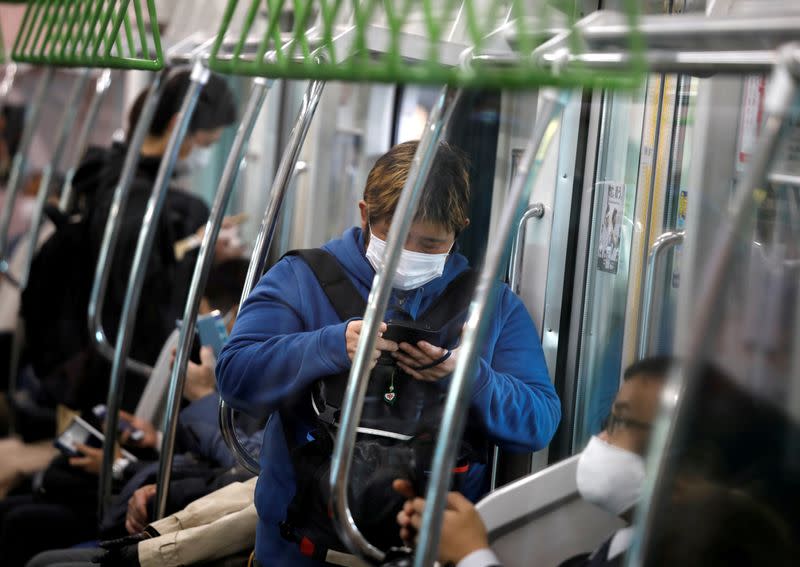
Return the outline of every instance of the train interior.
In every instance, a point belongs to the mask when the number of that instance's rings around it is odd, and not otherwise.
[[[148,57],[113,62],[52,56],[67,40],[54,33],[38,42],[55,41],[50,59],[21,54],[37,8],[53,19],[72,17],[62,2],[0,2],[0,188],[0,383],[3,389],[0,492],[0,564],[23,566],[37,553],[106,539],[89,533],[46,547],[17,543],[2,500],[34,496],[62,449],[57,444],[80,415],[102,431],[117,430],[147,395],[158,365],[168,369],[150,419],[161,430],[150,454],[152,494],[143,514],[153,522],[175,512],[169,482],[189,474],[175,429],[183,413],[187,370],[203,365],[201,290],[215,275],[210,256],[223,234],[243,267],[231,295],[236,306],[289,251],[316,248],[363,224],[359,207],[373,165],[399,143],[420,140],[398,208],[406,206],[408,222],[393,221],[385,254],[397,264],[433,147],[445,140],[465,157],[469,182],[468,226],[453,245],[478,274],[435,448],[427,498],[441,504],[438,515],[425,511],[419,540],[396,561],[365,540],[348,507],[348,480],[368,361],[391,289],[391,267],[374,279],[333,449],[330,512],[351,554],[339,565],[430,565],[436,554],[443,508],[456,449],[445,441],[480,422],[469,402],[472,369],[499,317],[492,310],[491,282],[500,280],[521,300],[537,330],[543,363],[559,401],[560,421],[545,445],[534,452],[511,442],[487,447],[488,487],[475,506],[499,565],[555,567],[630,528],[630,545],[619,565],[791,565],[797,562],[800,531],[800,7],[794,0],[488,1],[380,3],[189,0],[110,2],[83,0],[76,5],[124,6],[98,20],[127,23],[128,44],[141,32]],[[177,70],[192,74],[156,177],[142,202],[150,212],[131,229],[117,206],[98,221],[98,249],[48,266],[36,260],[49,239],[74,220],[83,203],[76,176],[96,148],[127,147],[149,137],[128,115],[137,99],[145,121]],[[657,416],[646,427],[645,471],[631,519],[584,499],[578,469],[583,451],[610,427],[627,368],[637,361],[662,357],[674,361],[658,398]],[[185,235],[197,256],[174,305],[172,348],[157,360],[136,342],[150,331],[136,326],[158,302],[144,280],[150,256],[162,253],[148,231],[157,224],[167,184],[205,203],[205,219]],[[330,37],[318,38],[331,80],[313,72],[314,25],[350,3],[336,18],[377,21],[376,30],[390,29],[401,10],[408,23],[401,41],[368,34],[355,37],[405,58],[375,80],[323,50]],[[72,391],[105,405],[106,413],[92,420],[51,387],[78,380],[67,363],[48,381],[36,371],[64,350],[48,341],[34,343],[24,312],[39,289],[54,301],[43,303],[45,323],[79,339],[106,368],[105,381]],[[248,415],[224,394],[211,422],[238,482],[259,474],[266,461],[248,444],[274,417]],[[211,71],[232,95],[235,114],[196,165],[178,155],[193,111]],[[102,444],[88,497],[101,517],[122,489],[112,470],[121,460],[109,443]],[[226,554],[221,535],[207,541],[223,550],[173,564],[245,565],[257,543],[254,511],[237,554]],[[543,80],[504,84],[485,69],[503,69],[509,57],[548,62]],[[536,47],[514,35],[515,5],[543,6]],[[303,66],[290,66],[274,45],[299,30],[312,40]],[[471,79],[448,86],[424,64],[430,41],[442,43],[435,55]],[[111,274],[115,226],[131,232],[129,277]],[[622,88],[608,77],[640,55],[642,68]],[[85,298],[53,291],[79,280],[88,282]],[[430,14],[441,8],[447,19],[434,38]],[[468,76],[464,53],[487,62],[475,72]],[[261,74],[258,58],[275,66],[276,76]],[[633,10],[639,15],[639,32],[624,22]],[[167,71],[147,66],[157,50]],[[488,39],[479,47],[471,43],[477,26]],[[80,303],[79,315],[57,310]],[[122,315],[107,316],[118,302]]]

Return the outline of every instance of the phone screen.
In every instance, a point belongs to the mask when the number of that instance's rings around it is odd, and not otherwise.
[[[104,436],[79,417],[75,417],[67,428],[58,438],[55,443],[61,451],[70,456],[80,456],[81,454],[77,447],[80,443],[81,444],[97,448],[102,448]]]
[[[96,448],[102,448],[104,441],[104,435],[80,417],[75,416],[70,424],[64,432],[54,441],[54,445],[66,455],[72,457],[83,455],[76,447],[80,444]],[[121,452],[122,456],[132,462],[137,461],[136,457],[122,448]]]
[[[202,345],[211,347],[217,357],[228,338],[227,330],[219,311],[213,311],[212,313],[198,317],[196,327]]]

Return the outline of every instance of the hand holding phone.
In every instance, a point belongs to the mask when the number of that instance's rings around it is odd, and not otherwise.
[[[54,441],[54,445],[65,455],[72,458],[81,457],[86,457],[88,454],[81,450],[83,448],[102,449],[105,440],[104,435],[90,424],[78,416],[74,416],[70,424],[60,436]],[[136,461],[135,457],[127,451],[123,450],[121,452],[122,456],[130,461]]]
[[[133,424],[133,416],[124,412],[120,412],[120,418],[118,422],[118,429],[119,433],[125,436],[127,440],[133,441],[134,443],[138,443],[142,441],[144,437],[144,431],[135,427]],[[101,422],[105,420],[107,412],[107,407],[103,404],[99,404],[94,407],[92,411],[96,418]]]
[[[208,314],[199,316],[197,319],[196,328],[202,345],[211,347],[215,357],[218,357],[224,345],[227,341],[228,337],[227,329],[219,311],[216,310]]]

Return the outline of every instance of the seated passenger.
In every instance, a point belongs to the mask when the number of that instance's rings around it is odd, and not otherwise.
[[[44,472],[38,485],[32,494],[17,495],[0,502],[0,566],[23,566],[25,561],[39,551],[72,545],[97,537],[97,476],[101,468],[102,449],[80,445],[80,457],[58,456]],[[176,456],[168,510],[178,510],[193,500],[242,477],[241,472],[230,473],[236,462],[225,444],[219,429],[217,416],[219,400],[214,387],[214,354],[203,348],[201,364],[190,362],[187,371],[185,397],[189,404],[181,411],[176,436]],[[122,440],[132,452],[138,452],[139,460],[134,463],[118,457],[114,469],[116,496],[103,519],[102,532],[116,536],[124,535],[129,502],[137,492],[139,500],[145,493],[144,506],[155,494],[152,484],[142,492],[140,488],[155,481],[158,469],[158,451],[160,447],[160,433],[150,424],[124,412],[122,418],[144,434],[136,443],[129,439],[129,433],[123,433]],[[239,290],[243,284],[247,262],[239,260],[226,262],[211,271],[209,291],[220,297],[233,296],[237,291],[219,292],[220,279]],[[244,442],[252,451],[259,448],[262,435],[260,429]],[[224,303],[221,308],[235,314],[237,306]],[[202,302],[212,307],[218,307],[212,299]],[[219,273],[227,274],[223,278],[216,277]]]
[[[257,417],[270,414],[261,455],[262,470],[256,496],[259,522],[255,557],[261,566],[320,566],[330,550],[348,553],[334,530],[328,512],[327,485],[333,430],[361,330],[363,314],[376,271],[383,262],[389,228],[418,144],[411,141],[394,147],[377,161],[368,178],[360,208],[362,223],[319,249],[288,254],[264,276],[244,304],[231,337],[218,360],[217,373],[221,396],[235,408]],[[362,421],[357,453],[392,463],[422,482],[427,465],[424,442],[438,427],[447,386],[459,355],[458,341],[475,280],[465,257],[457,253],[456,238],[468,225],[469,186],[465,161],[447,144],[440,145],[396,273],[386,321],[403,323],[413,331],[428,327],[437,339],[407,342],[377,338],[376,349],[370,356],[373,370]],[[496,444],[506,450],[533,451],[547,446],[560,420],[560,404],[548,374],[536,328],[521,300],[499,282],[490,334],[481,355],[471,400],[471,417],[461,452],[460,487],[474,501],[489,489],[486,462],[489,444]],[[374,479],[375,467],[366,458],[356,461],[350,485],[356,518],[372,542],[385,546],[401,543],[392,526],[403,501],[391,492],[391,478]],[[395,451],[410,453],[419,449],[417,471],[407,459],[393,456]]]
[[[79,221],[65,222],[43,246],[35,260],[28,288],[23,295],[23,314],[26,320],[26,342],[35,354],[32,361],[37,377],[52,386],[54,402],[82,410],[104,402],[111,365],[96,353],[89,341],[86,313],[99,253],[117,184],[120,178],[128,149],[126,144],[115,143],[110,149],[88,152],[75,177],[74,186],[82,206],[76,208],[81,215]],[[206,203],[199,197],[173,185],[168,187],[162,212],[156,223],[152,252],[148,260],[132,338],[130,357],[153,365],[164,342],[182,313],[196,255],[187,253],[186,241],[196,241],[210,215]],[[111,266],[102,318],[103,326],[112,345],[115,340],[144,214],[185,94],[190,84],[189,71],[177,73],[167,81],[141,149],[141,154],[120,223],[118,240]],[[198,153],[203,154],[218,141],[224,128],[232,124],[236,115],[234,97],[222,78],[213,74],[202,90],[179,152],[179,160],[186,161]],[[123,408],[131,411],[146,382],[133,371],[126,375]],[[241,248],[227,246],[229,239],[222,237],[215,251],[215,261],[220,262],[241,255]],[[129,136],[137,123],[146,93],[141,93],[129,114]]]
[[[644,455],[647,451],[652,426],[658,410],[662,390],[671,366],[671,360],[662,356],[640,360],[625,370],[623,382],[612,407],[607,428],[589,441],[578,462],[576,478],[578,490],[584,499],[618,516],[630,525],[634,508],[640,497],[645,477]],[[442,563],[453,562],[458,567],[500,567],[500,562],[490,549],[486,529],[473,504],[458,492],[451,492],[448,497],[442,528],[439,557]],[[620,530],[591,554],[580,555],[564,562],[561,567],[585,567],[620,566],[631,541],[634,528],[628,527]],[[395,489],[410,497],[397,517],[402,540],[412,543],[421,525],[426,500],[414,496],[411,486],[405,481],[395,481]]]
[[[254,503],[255,477],[245,482],[234,482],[191,503],[179,512],[147,525],[134,535],[101,543],[101,548],[55,550],[41,553],[28,562],[27,567],[92,567],[99,564],[110,567],[178,567],[199,563],[207,564],[218,559],[240,559],[235,565],[246,565],[255,538],[257,519]]]

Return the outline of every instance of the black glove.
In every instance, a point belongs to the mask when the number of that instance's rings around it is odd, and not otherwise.
[[[141,567],[138,556],[138,545],[128,545],[128,546],[116,548],[112,550],[108,550],[103,554],[92,559],[92,563],[97,563],[103,567]]]
[[[159,537],[161,535],[151,526],[147,526],[142,532],[115,539],[103,541],[99,542],[99,546],[104,549],[110,551],[133,545],[137,545],[141,541],[155,537]]]

